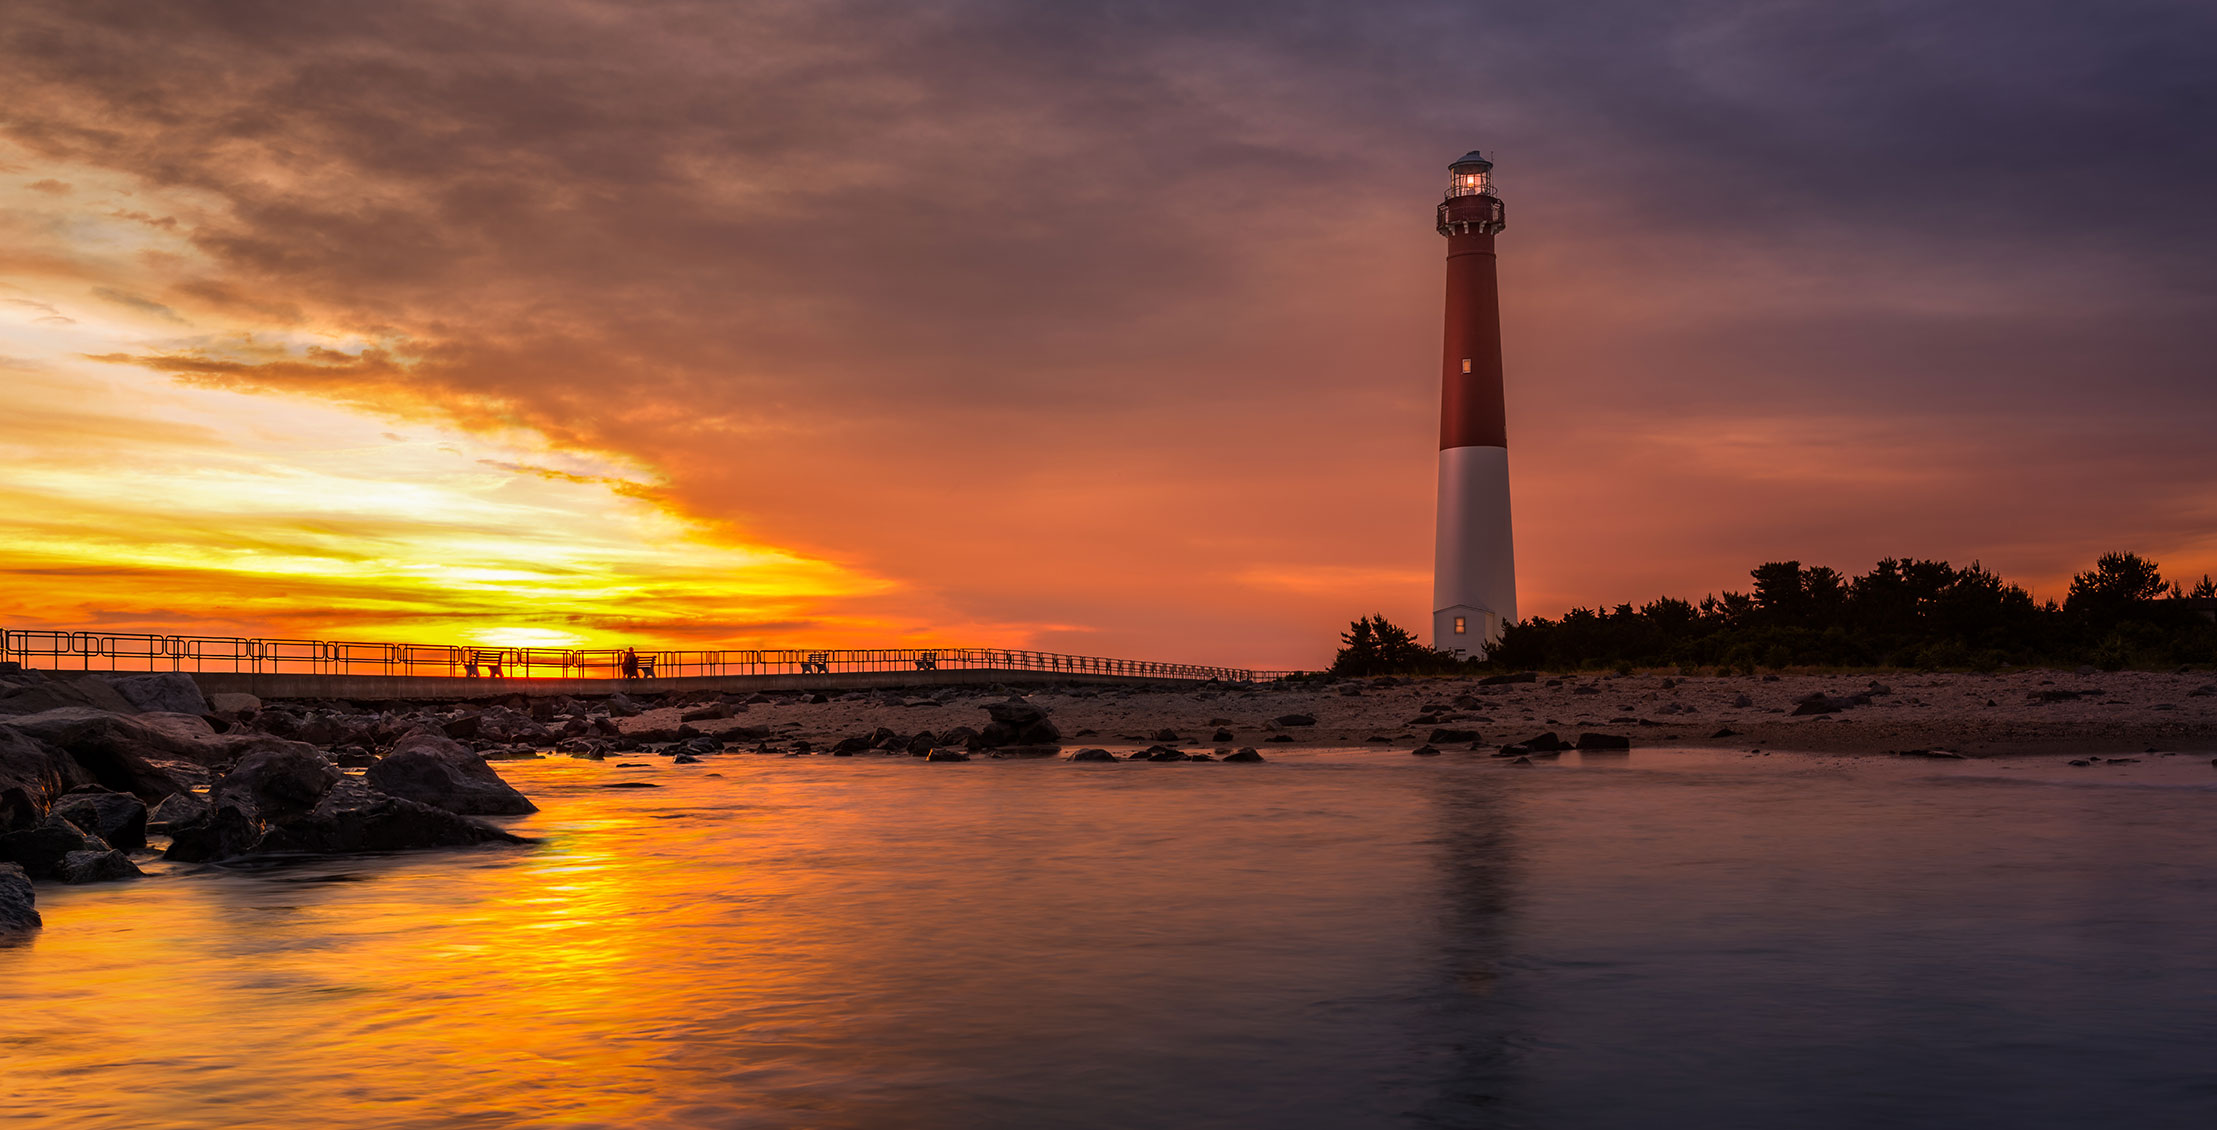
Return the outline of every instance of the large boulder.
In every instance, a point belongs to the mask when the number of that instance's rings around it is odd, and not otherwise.
[[[480,815],[515,815],[537,811],[537,806],[501,778],[478,754],[447,737],[425,730],[405,735],[388,754],[368,769],[364,777],[370,786],[382,792],[457,813]]]
[[[0,863],[0,942],[14,940],[44,925],[35,907],[35,890],[29,878],[21,867],[12,863]]]
[[[82,884],[142,878],[143,873],[122,850],[80,851],[69,853],[64,859],[56,877],[66,884]]]
[[[135,796],[88,785],[65,795],[56,801],[50,811],[88,833],[97,836],[113,848],[129,850],[146,847],[147,806]]]
[[[209,800],[219,808],[226,800],[246,803],[263,821],[279,823],[311,810],[342,777],[341,771],[318,751],[297,743],[288,743],[285,747],[266,749],[246,755],[211,791]]]
[[[210,705],[190,675],[182,672],[137,675],[109,676],[104,680],[139,712],[158,711],[199,715],[209,713]]]
[[[116,791],[129,792],[151,802],[186,789],[184,781],[154,762],[179,755],[183,743],[133,717],[82,707],[67,707],[11,718],[2,725],[68,754],[94,782]]]
[[[250,800],[234,794],[212,804],[198,821],[171,827],[172,842],[162,858],[186,862],[200,862],[230,858],[246,854],[255,849],[263,837],[262,823]]]
[[[87,835],[78,827],[62,817],[51,815],[37,827],[0,834],[0,861],[17,863],[31,878],[54,878],[59,876],[63,864],[69,854],[75,852],[108,850],[109,845]]]
[[[328,790],[312,811],[281,825],[269,827],[257,849],[261,851],[289,851],[328,854],[382,852],[495,843],[523,843],[527,840],[447,810],[375,791],[359,779],[345,778]]]
[[[90,776],[73,760],[51,746],[6,726],[0,726],[0,832],[31,828],[41,823],[54,798],[71,788],[91,782]]]
[[[1045,747],[1059,747],[1062,733],[1049,718],[1045,710],[1020,698],[1012,698],[1004,702],[988,703],[984,707],[990,719],[973,744],[978,748]]]
[[[118,713],[133,713],[137,708],[105,681],[95,677],[70,678],[37,676],[0,689],[0,715],[32,714],[60,708],[78,707]]]
[[[207,696],[212,711],[223,714],[247,714],[259,711],[262,705],[261,700],[255,695],[239,692],[217,692]]]

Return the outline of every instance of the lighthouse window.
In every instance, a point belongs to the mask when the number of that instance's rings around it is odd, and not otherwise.
[[[1453,632],[1456,634],[1466,634],[1466,617],[1458,616],[1453,618]]]
[[[1472,372],[1472,361],[1469,357],[1462,359],[1462,372],[1467,374]]]

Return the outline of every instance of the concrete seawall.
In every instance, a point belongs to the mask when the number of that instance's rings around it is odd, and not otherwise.
[[[413,676],[226,673],[189,672],[203,693],[247,693],[266,699],[458,700],[523,696],[603,696],[620,691],[629,694],[657,694],[675,691],[754,692],[795,691],[839,691],[1007,684],[1142,687],[1193,687],[1201,684],[1193,680],[1010,669],[971,668],[935,671],[836,672],[831,674],[728,675],[630,679],[584,678],[470,678]],[[65,677],[76,672],[54,672]]]

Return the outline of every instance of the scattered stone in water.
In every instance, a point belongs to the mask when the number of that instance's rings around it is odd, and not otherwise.
[[[1631,745],[1630,738],[1623,736],[1588,732],[1580,734],[1576,744],[1577,749],[1583,751],[1616,751],[1629,750]]]
[[[0,862],[0,941],[12,940],[42,927],[42,919],[35,907],[35,890],[24,869],[13,863]]]
[[[1428,744],[1412,750],[1412,756],[1429,757],[1440,756],[1440,750]]]
[[[650,782],[636,781],[607,782],[598,787],[616,789],[659,788],[658,784]]]
[[[929,762],[965,762],[971,759],[967,752],[949,749],[937,749],[930,752],[925,760]]]
[[[1114,754],[1108,750],[1099,748],[1086,748],[1078,751],[1070,757],[1070,761],[1085,762],[1113,762],[1118,760]]]
[[[1715,740],[1739,736],[1739,732],[1728,728],[1721,728],[1710,736],[1712,740]]]
[[[1289,743],[1294,740],[1290,735],[1280,734],[1269,736],[1265,741],[1268,742]]]
[[[1254,747],[1243,747],[1223,758],[1224,762],[1259,763],[1265,760]]]
[[[82,884],[143,878],[143,872],[121,851],[112,849],[105,851],[84,851],[72,852],[65,856],[58,874],[62,882],[69,884]]]

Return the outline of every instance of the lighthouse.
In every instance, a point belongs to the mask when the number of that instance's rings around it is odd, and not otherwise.
[[[1504,207],[1491,182],[1493,163],[1476,150],[1451,163],[1449,188],[1437,209],[1437,231],[1448,240],[1435,558],[1433,644],[1437,648],[1477,659],[1499,638],[1503,624],[1517,619],[1508,473],[1495,237],[1505,228]]]

